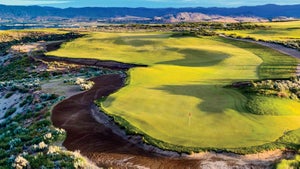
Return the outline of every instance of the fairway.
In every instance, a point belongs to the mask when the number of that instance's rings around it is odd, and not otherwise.
[[[128,63],[145,64],[149,67],[139,67],[129,70],[128,85],[109,97],[101,104],[106,113],[124,119],[140,133],[161,141],[167,144],[187,147],[206,148],[231,149],[256,146],[274,142],[287,132],[300,128],[300,102],[286,99],[274,98],[267,98],[259,99],[261,108],[268,108],[275,112],[276,116],[268,115],[256,115],[249,112],[246,108],[249,98],[237,90],[223,87],[237,81],[252,80],[263,78],[277,78],[295,76],[296,67],[299,61],[294,58],[255,44],[225,39],[218,37],[182,37],[178,38],[172,37],[170,33],[92,33],[84,37],[65,44],[58,50],[47,54],[63,57],[82,58],[94,58],[104,60],[113,60]],[[167,149],[172,149],[172,146],[163,146]],[[300,133],[295,132],[297,137]],[[123,125],[128,125],[125,121]],[[146,139],[145,141],[152,142]]]
[[[255,40],[259,40],[259,39],[268,41],[269,40],[276,40],[280,41],[295,40],[300,39],[300,21],[294,21],[292,22],[276,22],[258,23],[258,25],[261,25],[266,26],[266,29],[243,30],[223,31],[219,31],[217,32],[223,33],[227,35],[234,34],[243,38],[250,37],[257,39]]]

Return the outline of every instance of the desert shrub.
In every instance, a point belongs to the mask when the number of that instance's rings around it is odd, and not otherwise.
[[[21,169],[25,168],[29,166],[29,163],[26,159],[19,155],[19,156],[16,157],[13,164],[12,163],[12,167],[14,167],[16,169]]]
[[[13,133],[16,134],[26,134],[28,131],[29,130],[20,126],[19,126],[13,130]]]
[[[297,95],[295,93],[291,93],[289,97],[290,99],[294,100],[298,100],[299,99]]]
[[[18,86],[14,85],[10,88],[11,89],[9,90],[14,92],[18,90],[20,88]]]
[[[15,92],[10,92],[6,94],[5,97],[6,99],[11,97],[14,93]]]
[[[18,91],[21,93],[28,93],[29,91],[30,90],[23,87],[19,87],[21,88],[18,88]]]
[[[81,90],[90,90],[93,86],[95,83],[92,81],[86,81],[85,79],[81,78],[77,78],[75,82],[76,85],[79,85]]]
[[[11,149],[17,146],[22,143],[21,139],[19,138],[13,138],[15,139],[10,140],[8,144],[9,145]]]
[[[19,105],[21,107],[25,106],[27,104],[27,100],[26,99],[22,101]]]
[[[244,93],[248,93],[264,95],[269,96],[276,96],[282,98],[289,98],[295,100],[299,100],[300,96],[300,81],[299,77],[292,77],[288,79],[268,80],[260,80],[255,82],[251,82],[251,86],[247,86],[239,87]],[[236,87],[234,84],[231,86]]]
[[[40,96],[42,100],[43,99],[45,101],[53,100],[58,98],[58,96],[54,94],[47,94],[45,93]]]
[[[16,112],[17,109],[14,107],[9,109],[8,109],[5,114],[4,117],[5,118],[9,117],[10,116],[15,112]]]
[[[0,148],[0,159],[2,159],[6,157],[7,155],[8,157],[8,154],[4,149]]]
[[[300,155],[297,155],[294,159],[288,160],[285,159],[278,163],[276,166],[277,169],[295,169],[300,168]]]
[[[289,96],[289,94],[285,91],[281,91],[277,93],[277,96],[283,98],[288,98]]]
[[[15,58],[14,61],[13,59],[9,65],[2,67],[0,67],[0,72],[1,76],[0,77],[0,81],[10,80],[12,78],[15,80],[31,77],[29,76],[29,72],[25,69],[31,65],[31,62],[29,58],[27,57],[22,57],[20,58]]]
[[[75,82],[76,85],[84,84],[86,82],[85,79],[81,78],[77,78]]]
[[[92,81],[87,81],[83,84],[80,84],[81,91],[82,90],[90,90],[93,86],[95,83]]]
[[[42,154],[40,154],[30,157],[28,157],[28,161],[30,161],[30,164],[31,168],[55,168],[55,164],[54,163],[51,159],[46,156]]]
[[[27,96],[26,99],[27,103],[32,103],[33,99],[33,96],[31,95]]]
[[[45,119],[41,120],[37,122],[30,127],[34,128],[41,128],[46,127],[51,125],[51,122],[48,120]]]
[[[35,109],[35,111],[39,111],[43,109],[44,107],[44,105],[42,104],[36,104],[35,107],[34,111]]]
[[[51,126],[51,122],[47,119],[41,120],[35,123],[32,123],[28,128],[20,127],[24,123],[12,122],[17,121],[26,119],[34,117],[34,115],[39,113],[30,113],[29,112],[30,116],[25,116],[25,114],[20,114],[14,118],[8,121],[7,125],[0,126],[0,166],[5,168],[18,167],[23,166],[22,160],[19,156],[27,160],[27,164],[32,168],[75,168],[75,166],[83,163],[77,161],[74,154],[61,149],[56,149],[57,154],[53,155],[47,154],[49,148],[52,144],[60,139],[61,142],[65,137],[65,131],[62,129],[56,129]],[[46,116],[49,117],[50,113]]]
[[[38,77],[43,78],[49,79],[48,78],[52,75],[48,72],[44,72],[40,73]]]

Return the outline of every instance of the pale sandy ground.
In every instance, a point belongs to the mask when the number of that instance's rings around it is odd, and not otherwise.
[[[23,108],[20,108],[19,105],[23,98],[24,98],[24,94],[16,93],[14,93],[11,97],[7,98],[5,98],[5,94],[4,93],[0,93],[0,123],[1,123],[6,119],[2,119],[5,113],[9,108],[13,106],[17,108],[16,112],[12,115],[12,117],[17,114],[22,112],[23,110],[24,112]]]
[[[73,85],[67,84],[62,81],[65,81],[61,78],[62,79],[56,79],[50,80],[46,82],[43,82],[42,87],[42,91],[47,93],[56,94],[58,95],[67,97],[67,98],[80,93],[84,91],[81,91],[79,86],[77,85]]]
[[[2,66],[5,62],[6,61],[11,58],[12,58],[13,55],[11,54],[6,54],[8,55],[0,56],[0,66]]]
[[[45,51],[45,42],[35,42],[37,43],[32,43],[21,45],[16,45],[12,46],[10,50],[9,49],[9,53],[17,54],[22,53],[27,53],[35,51]]]
[[[62,41],[51,41],[47,42],[41,41],[39,42],[31,43],[19,45],[16,45],[12,46],[8,52],[14,54],[26,53],[29,54],[32,52],[38,52],[36,51],[46,52],[46,48],[47,48],[46,46],[53,43],[64,42]]]
[[[63,83],[63,79],[61,78],[59,79],[53,79],[46,82],[43,82],[42,87],[42,91],[46,93],[57,94],[57,95],[69,97],[74,95],[80,93],[80,87],[75,85],[70,85]],[[46,45],[48,44],[60,42],[62,41],[52,41],[50,42],[39,42],[26,44],[22,45],[18,45],[12,46],[12,48],[10,50],[11,55],[21,53],[19,52],[31,54],[30,53],[32,52],[39,51],[45,52],[46,50]]]

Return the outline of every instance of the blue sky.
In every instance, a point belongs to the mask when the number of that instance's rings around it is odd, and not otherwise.
[[[148,7],[152,8],[161,7],[200,7],[198,6],[205,7],[230,7],[247,6],[267,4],[279,4],[283,5],[294,4],[300,4],[299,0],[253,0],[202,0],[0,0],[0,4],[13,5],[34,5],[51,6],[64,8],[69,7],[84,7],[88,6],[109,7]]]

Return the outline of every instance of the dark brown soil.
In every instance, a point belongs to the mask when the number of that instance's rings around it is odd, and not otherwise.
[[[73,64],[79,64],[89,66],[93,66],[105,68],[123,70],[127,70],[133,67],[139,66],[140,67],[146,67],[146,65],[127,64],[119,62],[113,61],[107,61],[94,59],[90,59],[72,58],[66,58],[62,57],[50,56],[41,55],[39,56],[35,56],[36,59],[39,59],[45,61],[55,61],[68,63]]]
[[[46,51],[52,51],[56,50],[60,48],[63,42],[66,42],[64,41],[59,41],[55,42],[51,42],[46,45]]]

